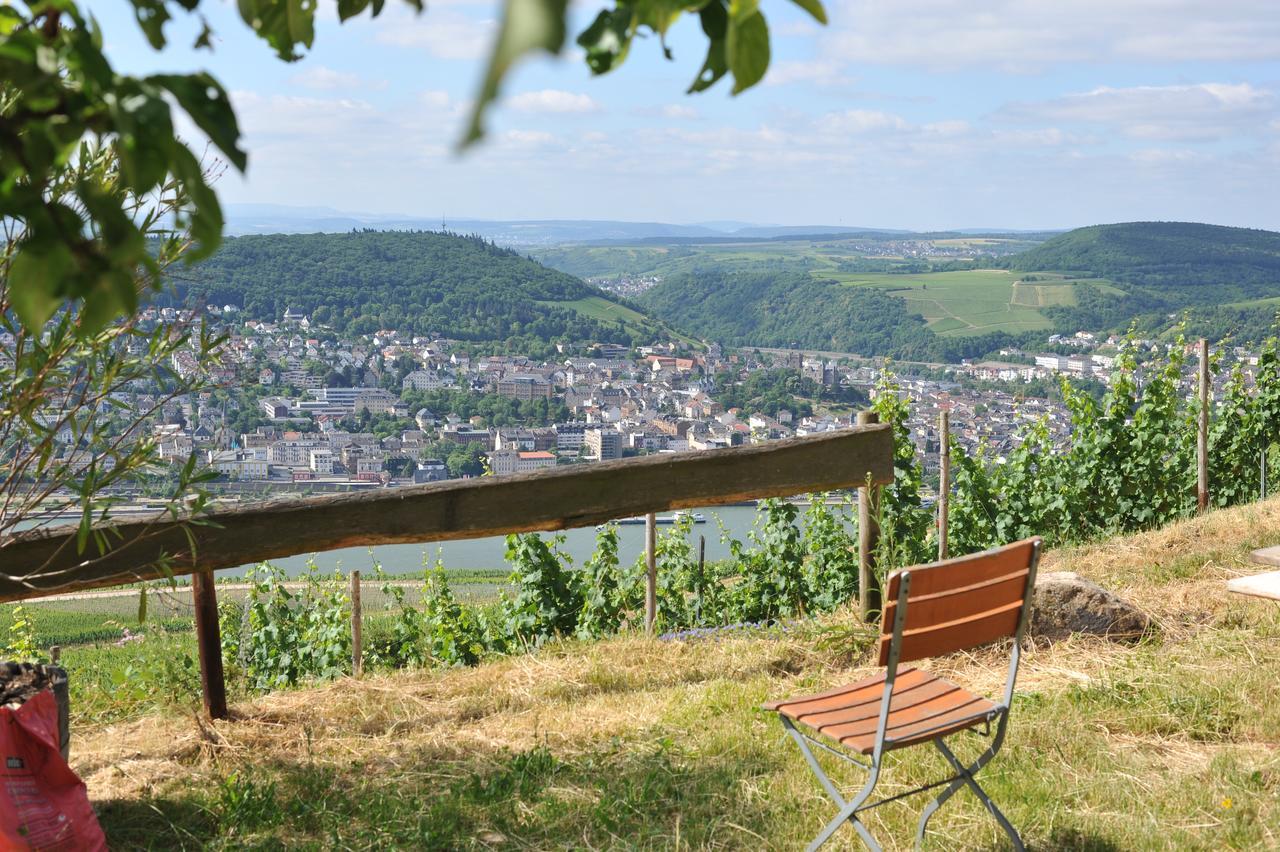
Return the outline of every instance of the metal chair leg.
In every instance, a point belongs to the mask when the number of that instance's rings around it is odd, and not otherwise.
[[[915,847],[920,850],[923,845],[928,823],[932,816],[965,782],[962,776],[953,781],[936,797],[928,804],[922,813],[918,823],[915,841]]]
[[[933,741],[935,745],[961,777],[962,782],[967,784],[985,806],[1008,836],[1016,852],[1024,852],[1025,848],[1016,830],[973,776],[993,757],[1000,745],[999,738],[969,767],[964,766],[940,738]],[[958,782],[954,782],[939,798],[938,806],[952,793],[951,787]],[[922,819],[918,840],[923,839],[923,830],[926,819]]]
[[[849,822],[872,852],[880,852],[881,847],[864,823],[857,818],[856,813],[871,795],[878,781],[879,763],[872,763],[867,783],[851,800],[845,801],[834,784],[822,769],[804,737],[785,716],[780,716],[783,726],[801,750],[812,772],[839,809],[838,814],[828,822],[807,848],[807,852],[816,852],[844,823]]]

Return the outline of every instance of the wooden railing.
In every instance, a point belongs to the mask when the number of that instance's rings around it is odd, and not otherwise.
[[[633,459],[543,470],[510,476],[469,479],[214,510],[196,519],[156,519],[119,523],[90,537],[88,549],[79,553],[75,528],[22,533],[0,543],[0,601],[13,601],[52,593],[116,585],[173,575],[194,574],[195,615],[206,707],[214,718],[226,715],[213,571],[276,558],[354,546],[467,539],[511,533],[560,530],[661,511],[721,505],[746,500],[887,484],[893,480],[893,437],[888,425],[871,424],[844,431],[725,450],[654,455]],[[111,545],[99,551],[98,541]]]

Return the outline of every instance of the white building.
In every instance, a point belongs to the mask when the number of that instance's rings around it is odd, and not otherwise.
[[[546,451],[530,451],[498,450],[488,454],[490,470],[495,475],[502,475],[530,471],[555,466],[556,462],[555,456],[551,453]]]

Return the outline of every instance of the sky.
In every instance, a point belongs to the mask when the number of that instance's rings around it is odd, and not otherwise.
[[[299,63],[283,63],[239,21],[231,2],[205,0],[202,8],[217,33],[213,52],[190,50],[194,21],[170,24],[170,48],[156,53],[143,40],[125,1],[92,0],[112,62],[125,73],[209,69],[231,93],[249,154],[248,171],[223,175],[217,187],[223,202],[318,206],[371,214],[488,219],[607,219],[685,223],[726,220],[789,225],[817,224],[915,229],[981,228],[1049,229],[1132,220],[1187,220],[1280,230],[1280,12],[1270,0],[830,0],[825,28],[787,0],[762,0],[772,39],[772,62],[765,82],[735,98],[726,79],[705,94],[685,95],[706,50],[696,17],[685,16],[666,39],[674,59],[664,59],[658,38],[637,39],[621,69],[593,79],[572,39],[563,57],[530,59],[510,74],[484,143],[460,155],[456,148],[501,6],[492,0],[432,0],[422,16],[391,0],[380,18],[337,23],[333,0],[322,0],[314,48]],[[579,1],[571,5],[576,34],[601,6]]]

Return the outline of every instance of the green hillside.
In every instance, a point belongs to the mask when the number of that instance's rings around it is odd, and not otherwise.
[[[479,342],[498,341],[519,345],[561,340],[644,343],[672,333],[592,285],[480,239],[440,233],[367,231],[350,233],[247,236],[227,240],[221,251],[189,272],[182,286],[205,302],[239,305],[249,316],[277,320],[288,307],[308,312],[315,321],[355,335],[388,328]]]
[[[1044,311],[1060,328],[1121,329],[1136,320],[1140,329],[1156,332],[1169,325],[1170,314],[1189,314],[1193,333],[1255,341],[1269,332],[1276,305],[1267,301],[1280,295],[1280,232],[1181,222],[1137,222],[1085,227],[1054,237],[1041,245],[1003,261],[1010,270],[1023,273],[1023,280],[1033,280],[1045,270],[1075,276],[1107,279],[1113,286],[1092,286],[1082,281],[1076,291],[1076,304],[1049,308]]]
[[[1080,228],[1053,238],[1037,247],[1007,259],[1010,268],[1024,273],[1046,270],[1083,272],[1138,287],[1178,292],[1184,298],[1206,303],[1280,295],[1280,233],[1260,230],[1181,222],[1136,222]]]
[[[753,272],[717,266],[702,268],[671,276],[642,296],[640,302],[652,315],[677,324],[694,334],[731,345],[750,346],[799,346],[804,348],[890,355],[903,359],[924,360],[953,358],[985,353],[1008,335],[943,338],[928,328],[919,303],[910,302],[891,290],[897,282],[880,280],[871,286],[851,286],[835,280],[815,278],[807,269],[792,266],[767,265]],[[917,284],[903,276],[902,285]]]

